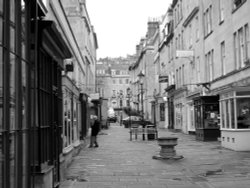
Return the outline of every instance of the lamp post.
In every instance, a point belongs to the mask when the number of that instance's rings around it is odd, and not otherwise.
[[[144,121],[144,112],[143,97],[143,79],[145,75],[141,72],[143,71],[140,71],[140,73],[138,75],[140,83],[141,93],[140,92],[141,96],[141,105],[142,117],[142,121]],[[145,135],[143,132],[143,140],[145,140]],[[145,128],[145,125],[143,125],[143,128]]]
[[[156,111],[157,97],[157,92],[155,88],[154,91],[153,96],[155,101],[154,102],[154,125],[156,128]]]
[[[118,95],[119,99],[119,101],[120,105],[119,103],[120,109],[120,126],[122,126],[122,114],[123,100],[123,93],[120,91]]]
[[[132,96],[132,92],[129,87],[128,89],[127,87],[127,96],[126,96],[128,100],[128,105],[127,105],[129,109],[129,128],[131,128],[131,111],[130,100]]]

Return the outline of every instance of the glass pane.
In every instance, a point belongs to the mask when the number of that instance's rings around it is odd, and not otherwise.
[[[26,37],[27,32],[25,31],[26,27],[25,12],[25,2],[24,4],[23,0],[21,2],[22,7],[21,10],[22,8],[21,12],[23,19],[20,21],[22,22],[21,25],[21,36],[22,38],[21,42],[22,40],[21,44],[22,50],[21,49],[22,53],[22,58],[25,59],[26,59],[26,45],[25,43],[27,36]]]
[[[22,57],[25,61],[26,59],[26,46],[23,40],[21,46],[22,50],[21,48],[22,53]]]
[[[0,46],[0,187],[2,187],[3,183],[3,178],[4,170],[3,166],[4,162],[3,149],[3,131],[2,133],[3,127],[3,62],[2,49]]]
[[[226,118],[226,101],[224,101],[226,100],[222,101],[221,105],[222,104],[221,120],[221,122],[222,128],[226,128],[226,123],[227,125]]]
[[[23,128],[27,128],[27,70],[26,66],[27,68],[26,62],[22,61],[22,93],[23,97],[22,104],[22,113],[23,125],[22,123]]]
[[[235,127],[235,110],[234,99],[230,99],[231,109],[231,128],[234,129]]]
[[[16,92],[15,87],[16,89],[15,80],[15,71],[16,67],[15,64],[16,60],[15,55],[11,54],[10,57],[10,76],[9,74],[10,78],[9,77],[10,81],[10,129],[13,130],[15,129],[15,119],[16,113],[15,115],[16,111]]]
[[[23,146],[22,149],[23,149],[22,153],[23,157],[22,158],[23,160],[22,165],[23,169],[22,173],[23,181],[23,186],[22,186],[23,188],[28,187],[28,180],[27,182],[28,174],[29,167],[28,162],[28,138],[27,133],[24,132],[22,136],[22,140],[23,138],[22,143],[23,141],[22,146]]]
[[[2,53],[2,49],[0,46],[0,185],[2,188],[3,181],[2,183],[3,177],[3,173],[4,175],[3,168],[4,161],[3,150],[3,132],[2,134],[3,126],[3,62]]]
[[[237,101],[236,106],[237,122],[238,128],[241,129],[250,128],[250,98],[242,98],[235,100]]]
[[[63,134],[63,148],[67,147],[67,134],[68,136],[67,131],[67,126],[68,118],[67,113],[68,103],[67,99],[64,99],[64,107],[63,111],[64,109],[63,115],[64,113],[64,119]],[[67,95],[67,90],[65,90],[65,94],[64,97],[68,96]]]
[[[10,16],[10,20],[13,22],[15,22],[15,0],[10,0],[10,14],[11,12]]]
[[[219,108],[218,104],[209,104],[204,107],[205,108],[204,113],[205,117],[204,118],[204,128],[218,128],[218,122]]]
[[[0,12],[4,11],[3,10],[3,1],[5,0],[0,0]],[[0,185],[1,185],[1,184],[0,183]]]
[[[68,101],[67,116],[68,114],[67,118],[68,116],[67,123],[67,136],[68,140],[67,144],[70,145],[71,143],[72,135],[71,128],[72,130],[71,125],[71,104],[70,106],[71,102],[71,100],[72,99],[68,98],[69,100]]]
[[[0,133],[3,128],[3,58],[2,53],[2,49],[0,46]]]
[[[230,106],[229,101],[230,100],[226,100],[226,128],[230,128],[230,109],[229,104]]]
[[[13,52],[15,52],[15,28],[14,27],[10,27],[10,50]]]
[[[10,136],[10,141],[9,139],[10,143],[10,187],[13,188],[15,187],[16,177],[16,158],[15,151],[18,151],[16,147],[16,136],[13,132]]]
[[[236,94],[237,96],[241,96],[250,95],[250,91],[237,91]]]
[[[1,16],[0,17],[0,45],[2,45],[3,35],[3,20]]]
[[[4,142],[3,141],[4,137],[2,136],[4,136],[2,132],[0,130],[0,186],[3,187],[3,177],[5,173],[4,172],[4,163],[6,163],[6,161],[4,159],[4,155],[3,146]]]

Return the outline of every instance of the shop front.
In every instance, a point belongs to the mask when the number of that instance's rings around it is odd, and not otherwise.
[[[197,140],[208,141],[216,141],[220,137],[219,122],[219,96],[200,96],[196,98],[194,98],[194,108],[195,122],[196,138]]]
[[[250,94],[250,86],[246,87],[233,87],[229,89],[220,93],[220,100],[221,122],[221,142],[223,147],[231,149],[237,151],[250,151]]]

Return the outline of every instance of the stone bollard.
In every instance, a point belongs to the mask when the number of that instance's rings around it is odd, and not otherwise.
[[[178,138],[176,137],[161,137],[156,140],[158,140],[158,144],[161,148],[159,155],[153,156],[153,159],[174,159],[176,160],[181,159],[184,157],[182,156],[178,156],[176,155],[176,151],[174,147],[178,144],[177,143]]]

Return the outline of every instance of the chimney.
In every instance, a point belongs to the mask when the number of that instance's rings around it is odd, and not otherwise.
[[[155,33],[159,27],[159,20],[155,18],[151,18],[150,20],[149,18],[148,25],[147,33],[146,37],[148,38],[151,38]]]

